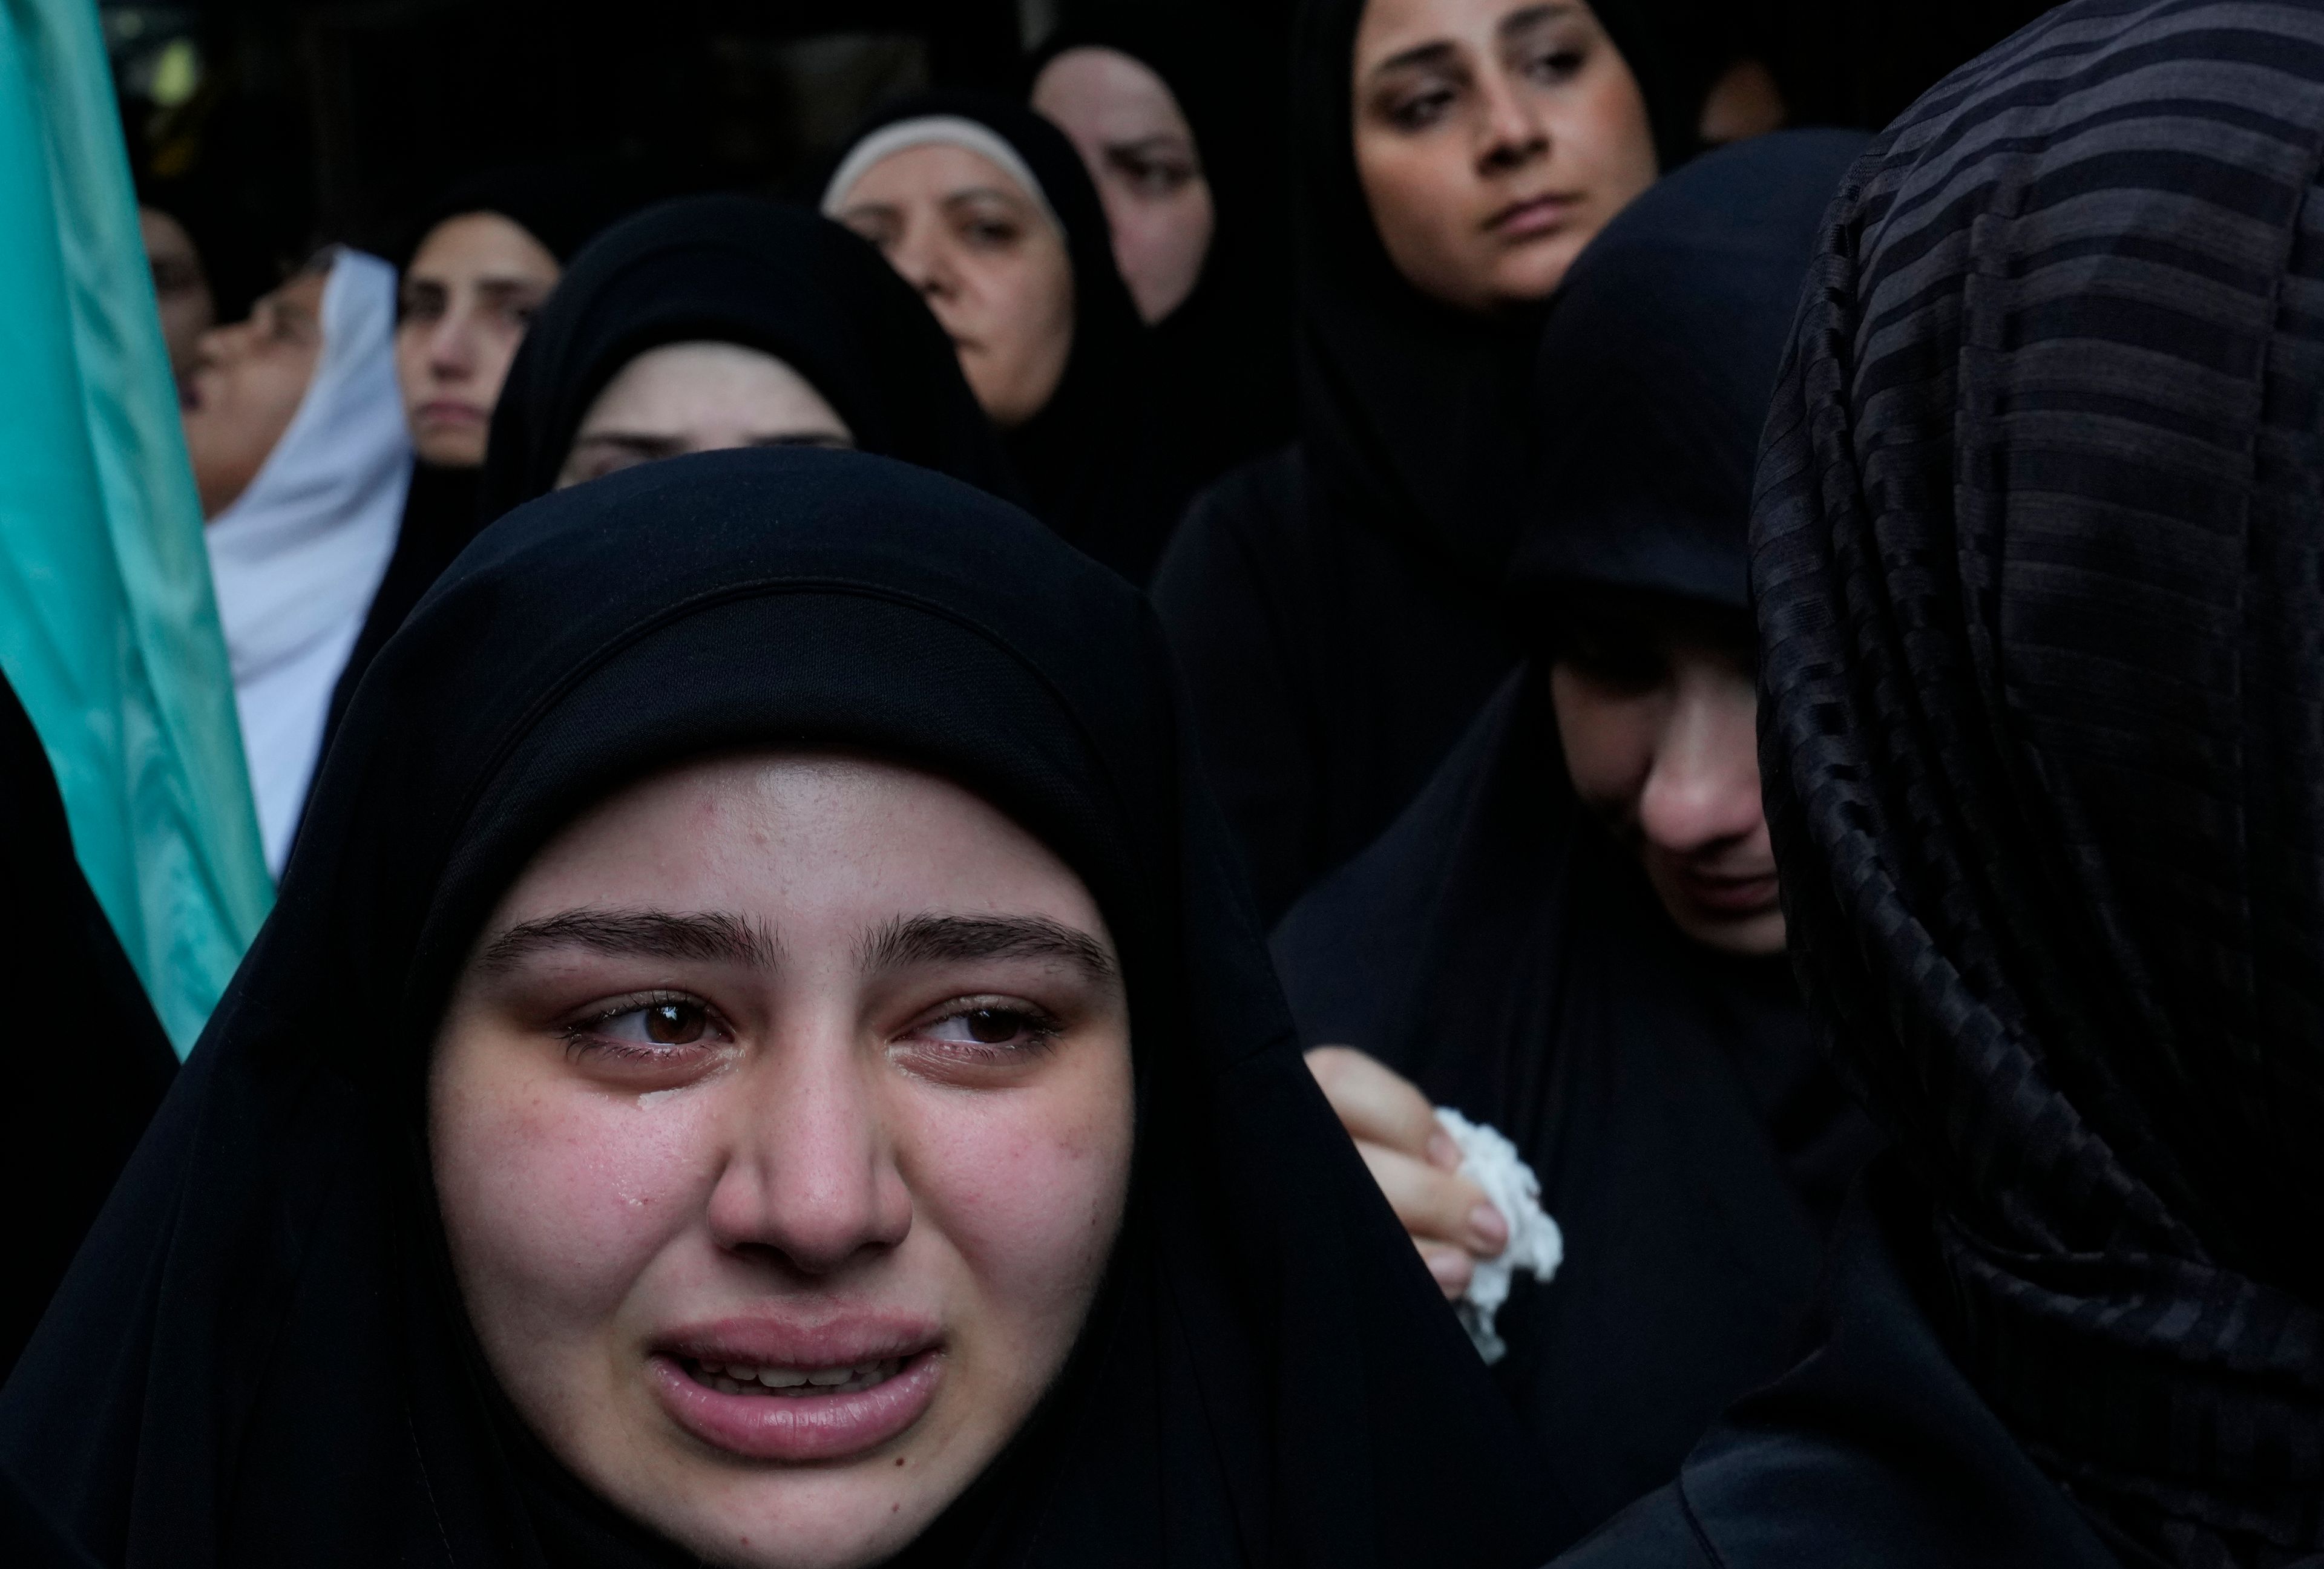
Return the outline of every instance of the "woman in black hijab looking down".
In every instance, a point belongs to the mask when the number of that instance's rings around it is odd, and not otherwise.
[[[1155,583],[1155,597],[1182,661],[1222,805],[1245,850],[1264,913],[1275,917],[1317,878],[1370,841],[1409,800],[1514,661],[1517,649],[1495,626],[1493,599],[1521,512],[1525,395],[1544,301],[1590,236],[1692,144],[1661,84],[1653,44],[1620,0],[1541,5],[1524,0],[1314,0],[1300,15],[1292,106],[1300,297],[1302,437],[1299,448],[1236,472],[1197,500]]]
[[[1169,430],[1149,335],[1117,272],[1104,210],[1080,160],[1057,127],[1022,106],[971,93],[937,93],[887,107],[853,142],[824,189],[822,209],[871,242],[920,295],[954,344],[971,388],[996,427],[1033,512],[1077,547],[1138,583],[1148,575],[1189,491],[1183,457]]]
[[[1526,621],[1554,640],[1506,683],[1427,788],[1380,841],[1303,900],[1277,935],[1278,965],[1321,1077],[1450,1296],[1467,1288],[1474,1259],[1499,1253],[1507,1233],[1471,1219],[1483,1195],[1430,1153],[1438,1103],[1501,1130],[1543,1181],[1542,1204],[1563,1229],[1565,1260],[1553,1281],[1521,1283],[1497,1319],[1509,1352],[1492,1370],[1556,1481],[1556,1532],[1568,1543],[1669,1475],[1720,1407],[1790,1361],[1829,1225],[1873,1134],[1818,1056],[1789,973],[1755,761],[1752,635],[1743,594],[1750,472],[1769,394],[1821,212],[1863,137],[1795,132],[1704,158],[1639,198],[1574,263],[1542,340],[1542,506],[1518,550],[1516,590]]]
[[[532,327],[496,414],[484,483],[483,512],[492,518],[549,491],[644,461],[730,447],[804,444],[853,447],[946,473],[999,495],[1012,494],[1004,462],[934,321],[866,245],[809,211],[746,197],[717,194],[668,201],[622,222],[589,246]]]
[[[1820,1348],[1780,1382],[1735,1407],[1665,1489],[1572,1556],[1575,1565],[2285,1566],[2324,1555],[2324,826],[2319,494],[2324,475],[2324,13],[2233,4],[2081,4],[2064,5],[1921,98],[1849,176],[1825,233],[1759,468],[1751,575],[1765,651],[1762,760],[1794,956],[1832,1058],[1895,1140],[1840,1222]]]
[[[1202,483],[1277,447],[1295,434],[1294,327],[1283,106],[1288,74],[1287,34],[1226,0],[1099,0],[1072,9],[1030,61],[1028,103],[1071,138],[1102,199],[1118,267],[1153,336],[1165,406],[1190,474]]]
[[[936,1564],[1536,1564],[1517,1439],[1303,1066],[1175,716],[1167,657],[1135,593],[1014,509],[937,475],[857,453],[726,451],[644,466],[546,497],[487,530],[390,646],[356,697],[270,922],[0,1404],[0,1461],[98,1563]]]

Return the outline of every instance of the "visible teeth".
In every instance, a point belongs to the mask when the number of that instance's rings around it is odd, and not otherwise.
[[[754,1368],[738,1364],[696,1363],[701,1380],[722,1392],[733,1394],[757,1394],[771,1391],[791,1394],[859,1391],[877,1386],[900,1372],[903,1360],[899,1358],[849,1366],[813,1370],[778,1368]]]

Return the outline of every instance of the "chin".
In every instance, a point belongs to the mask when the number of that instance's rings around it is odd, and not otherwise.
[[[1558,289],[1587,237],[1565,231],[1544,236],[1532,244],[1501,254],[1492,271],[1492,293],[1497,301],[1505,306],[1526,305],[1545,300]]]

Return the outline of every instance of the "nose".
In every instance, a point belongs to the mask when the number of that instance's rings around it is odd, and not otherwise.
[[[441,380],[459,380],[473,373],[476,363],[474,340],[474,324],[467,311],[448,311],[429,334],[427,343],[429,368]]]
[[[1478,162],[1480,172],[1493,173],[1518,167],[1545,154],[1551,146],[1548,130],[1532,94],[1503,70],[1482,72],[1480,82],[1485,112]]]
[[[914,225],[895,243],[890,252],[890,261],[899,274],[926,299],[932,300],[949,299],[955,291],[957,281],[945,247],[927,231],[928,226]]]
[[[1683,676],[1659,734],[1638,807],[1639,826],[1648,841],[1661,849],[1684,856],[1711,851],[1756,833],[1764,820],[1757,752],[1756,697],[1749,684],[1727,675]]]
[[[877,1090],[849,1039],[832,1029],[781,1042],[752,1068],[752,1093],[736,1098],[726,1166],[712,1193],[707,1220],[718,1245],[730,1252],[770,1260],[803,1277],[823,1277],[898,1246],[911,1228],[912,1200],[881,1113]]]

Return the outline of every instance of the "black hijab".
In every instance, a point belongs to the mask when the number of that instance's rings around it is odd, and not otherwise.
[[[1484,589],[1497,580],[1524,513],[1521,484],[1530,433],[1525,412],[1542,307],[1479,316],[1428,299],[1397,272],[1379,235],[1358,177],[1352,143],[1351,60],[1367,0],[1308,0],[1299,16],[1292,88],[1302,441],[1311,472],[1333,503],[1393,535],[1421,558]],[[1641,87],[1664,169],[1674,168],[1696,148],[1689,107],[1673,88],[1653,30],[1631,0],[1597,0],[1591,7]]]
[[[1001,438],[1034,513],[1074,545],[1137,583],[1146,580],[1191,487],[1157,373],[1153,336],[1142,322],[1115,265],[1107,218],[1085,167],[1061,130],[1031,110],[1003,99],[965,90],[923,94],[886,106],[861,127],[847,150],[885,127],[928,116],[954,116],[974,122],[1001,138],[1025,163],[1062,227],[1074,281],[1074,338],[1059,384],[1044,408]]]
[[[1142,63],[1166,84],[1189,124],[1213,203],[1214,235],[1193,292],[1153,329],[1156,373],[1188,475],[1198,484],[1292,438],[1296,420],[1285,104],[1289,78],[1288,32],[1230,0],[1094,0],[1071,9],[1028,65],[1028,85],[1059,55],[1081,47],[1111,50]]]
[[[668,1564],[676,1557],[580,1490],[504,1412],[463,1327],[419,1148],[426,1046],[477,926],[532,853],[590,801],[676,761],[758,745],[856,747],[945,774],[992,801],[1054,848],[1089,885],[1124,956],[1139,1073],[1138,1160],[1123,1235],[1069,1369],[1014,1446],[902,1562],[940,1564],[1535,1564],[1544,1555],[1515,1438],[1450,1318],[1305,1071],[1176,722],[1167,660],[1135,593],[1014,509],[943,476],[860,453],[757,449],[649,464],[543,498],[485,531],[382,656],[328,761],[272,918],[84,1252],[58,1311],[0,1398],[0,1458],[99,1561]]]
[[[1764,643],[1763,768],[1801,976],[1838,1060],[1933,1195],[1937,1292],[1924,1304],[1991,1410],[2128,1557],[2174,1564],[2311,1563],[2324,1546],[2324,14],[2312,6],[2085,2],[2063,6],[1921,98],[1849,179],[1832,214],[1771,422],[1753,529],[1753,582]]]
[[[761,350],[781,359],[809,382],[846,421],[858,448],[949,474],[999,495],[1013,492],[991,431],[964,382],[950,346],[927,311],[872,248],[844,228],[807,210],[744,196],[712,194],[665,202],[624,220],[585,248],[526,336],[495,411],[483,481],[482,516],[490,520],[553,488],[582,420],[597,395],[634,357],[658,346],[690,340],[723,341]]]
[[[1185,666],[1214,780],[1264,909],[1271,917],[1378,836],[1419,790],[1516,662],[1520,651],[1497,617],[1497,594],[1526,511],[1528,458],[1537,441],[1525,413],[1545,305],[1476,316],[1428,299],[1406,281],[1388,259],[1360,189],[1352,146],[1351,64],[1364,0],[1311,0],[1299,15],[1290,108],[1298,292],[1301,438],[1297,449],[1237,470],[1196,499],[1153,584],[1156,602]],[[1606,0],[1597,14],[1643,89],[1665,167],[1692,150],[1650,31],[1627,0]]]
[[[1427,1096],[1506,1132],[1543,1181],[1543,1202],[1564,1232],[1566,1260],[1551,1284],[1522,1280],[1498,1321],[1511,1351],[1494,1375],[1545,1454],[1561,1546],[1669,1476],[1720,1409],[1790,1361],[1839,1198],[1876,1140],[1820,1057],[1784,960],[1723,955],[1679,933],[1647,883],[1635,854],[1574,799],[1548,694],[1545,653],[1510,679],[1428,787],[1379,844],[1300,902],[1277,935],[1276,952],[1305,1041],[1356,1045],[1416,1081]],[[1542,342],[1542,478],[1516,585],[1522,599],[1612,586],[1707,604],[1742,618],[1750,464],[1818,221],[1861,136],[1792,132],[1707,156],[1643,195],[1577,259]]]
[[[45,750],[12,688],[0,678],[0,970],[9,994],[23,1000],[27,1025],[49,1013],[49,1021],[21,1031],[11,1057],[10,1092],[0,1130],[0,1182],[21,1199],[10,1232],[9,1261],[0,1290],[0,1378],[19,1354],[177,1068],[177,1057],[75,856],[65,811]]]
[[[401,275],[436,227],[456,217],[485,212],[514,222],[566,267],[586,240],[634,205],[624,184],[606,170],[578,163],[546,162],[498,165],[475,172],[451,185],[409,225],[393,261]],[[336,732],[362,675],[384,643],[480,527],[477,512],[481,468],[438,466],[415,459],[392,555],[335,690],[326,725],[326,745]]]

